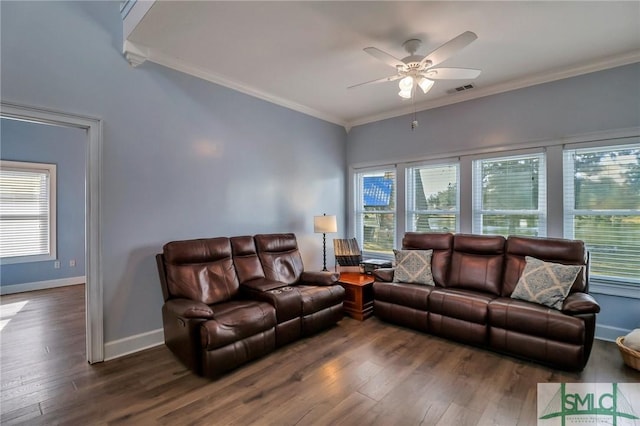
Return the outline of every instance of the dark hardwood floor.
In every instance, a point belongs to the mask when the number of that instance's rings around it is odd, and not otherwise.
[[[296,342],[214,381],[197,377],[185,369],[164,346],[96,365],[86,364],[84,333],[84,286],[62,288],[5,296],[1,299],[3,328],[0,332],[1,424],[50,425],[155,424],[178,425],[271,425],[365,425],[536,425],[536,383],[543,382],[640,382],[640,373],[625,366],[614,343],[597,341],[587,368],[582,373],[567,373],[383,323],[374,318],[361,322],[346,317],[335,327],[313,337]]]

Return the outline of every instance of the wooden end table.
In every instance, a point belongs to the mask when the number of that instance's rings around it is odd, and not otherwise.
[[[345,297],[343,305],[345,314],[360,321],[365,320],[373,314],[373,284],[374,280],[373,276],[365,274],[344,272],[340,274],[339,283],[345,290]]]

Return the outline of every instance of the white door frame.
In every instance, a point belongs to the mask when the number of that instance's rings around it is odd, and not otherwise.
[[[86,275],[85,298],[86,322],[86,351],[87,361],[91,364],[104,361],[103,310],[103,296],[101,260],[101,211],[100,207],[101,195],[102,161],[102,120],[94,118],[45,109],[4,102],[0,102],[0,116],[28,121],[71,127],[81,128],[87,131],[88,143],[85,165],[85,229]]]

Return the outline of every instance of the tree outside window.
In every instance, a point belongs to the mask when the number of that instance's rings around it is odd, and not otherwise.
[[[601,277],[640,283],[640,144],[630,146],[565,150],[564,163],[565,237],[584,240],[591,255],[591,274]]]
[[[459,164],[447,164],[415,167],[407,169],[407,230],[419,232],[456,232],[458,228],[459,209],[458,198],[459,189],[458,180]]]
[[[544,153],[479,160],[474,160],[474,218],[473,229],[475,233],[499,235],[546,236],[546,171]]]

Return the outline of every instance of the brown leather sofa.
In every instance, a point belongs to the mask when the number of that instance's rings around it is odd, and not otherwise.
[[[337,282],[339,275],[328,272],[305,272],[294,234],[266,234],[257,236],[224,237],[170,242],[164,245],[162,254],[156,255],[164,301],[162,311],[165,343],[181,362],[197,374],[214,378],[242,364],[266,354],[287,343],[329,327],[341,319],[344,290]]]
[[[404,250],[433,250],[431,265],[435,286],[393,282],[394,268],[375,270],[374,295],[374,315],[384,320],[454,340],[490,349],[567,370],[582,370],[588,361],[594,337],[596,315],[599,311],[599,305],[588,293],[589,256],[582,241],[546,238],[511,237],[432,233],[406,233],[402,245]],[[530,256],[544,261],[572,265],[583,265],[560,311],[536,303],[510,298],[525,266],[525,256]]]

